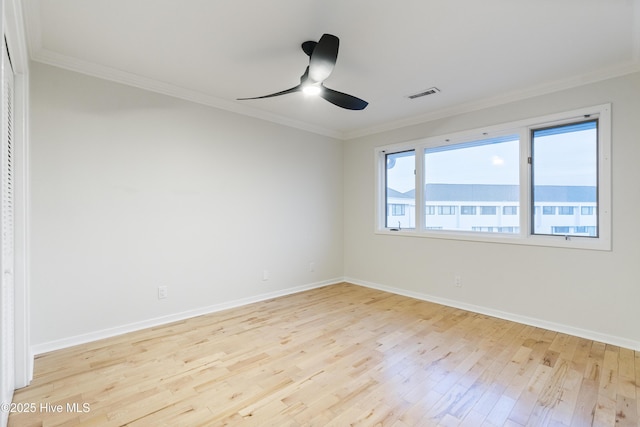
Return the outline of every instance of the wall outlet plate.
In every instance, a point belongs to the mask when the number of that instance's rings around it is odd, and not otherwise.
[[[168,287],[166,286],[159,286],[158,289],[158,299],[163,299],[167,298],[168,294]]]

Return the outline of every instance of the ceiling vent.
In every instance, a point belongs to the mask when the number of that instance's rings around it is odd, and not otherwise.
[[[432,95],[437,93],[441,91],[439,89],[435,87],[431,87],[431,88],[419,93],[411,95],[408,96],[409,99],[414,99],[422,97],[429,95]]]

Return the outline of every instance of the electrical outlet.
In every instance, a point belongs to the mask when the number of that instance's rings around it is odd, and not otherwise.
[[[264,281],[268,281],[269,279],[269,270],[263,270],[263,274],[262,279]]]
[[[460,287],[462,286],[461,277],[460,275],[455,275],[454,278],[454,286],[456,287]]]
[[[167,298],[168,294],[168,287],[166,286],[159,286],[158,289],[158,299],[163,299]]]
[[[315,262],[311,261],[313,262],[309,262],[309,272],[315,272]]]

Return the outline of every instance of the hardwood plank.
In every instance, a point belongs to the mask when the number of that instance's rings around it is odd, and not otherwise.
[[[533,412],[529,419],[529,423],[535,425],[547,425],[551,422],[553,412],[563,399],[564,389],[564,384],[567,378],[569,371],[569,363],[562,359],[557,362],[544,386],[542,391],[538,396]]]
[[[635,362],[634,351],[628,349],[620,348],[619,353],[618,385],[616,399],[616,426],[623,427],[633,427],[637,426],[636,420],[638,420],[638,411],[636,393]]]
[[[505,424],[516,402],[515,400],[503,394],[498,400],[496,404],[487,417],[486,420],[489,423],[496,426],[501,426]]]
[[[542,364],[538,365],[530,380],[518,398],[508,418],[510,420],[521,425],[526,425],[536,404],[538,398],[544,393],[546,384],[552,373],[552,368],[551,368],[545,364],[544,359]]]
[[[565,379],[561,387],[555,409],[552,415],[552,422],[558,425],[569,426],[571,425],[573,415],[576,409],[580,388],[583,378],[582,373],[577,370],[570,364],[567,371]]]
[[[330,426],[356,425],[409,426],[584,426],[595,425],[638,426],[640,355],[634,351],[345,283],[308,291],[37,356],[35,364],[35,378],[30,386],[15,392],[15,403],[36,403],[35,413],[10,413],[9,426],[199,426],[225,425]],[[72,411],[87,404],[90,411]],[[62,411],[45,410],[60,404]]]

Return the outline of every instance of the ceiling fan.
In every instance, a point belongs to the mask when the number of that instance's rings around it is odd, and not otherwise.
[[[354,96],[327,88],[323,83],[331,74],[335,65],[337,59],[339,44],[339,38],[330,34],[324,34],[318,42],[311,41],[307,41],[301,44],[302,50],[310,57],[309,64],[300,79],[300,84],[292,88],[282,91],[262,96],[247,98],[238,98],[238,100],[246,100],[268,98],[301,91],[310,94],[314,94],[319,96],[331,103],[339,107],[352,110],[363,110],[369,103]]]

